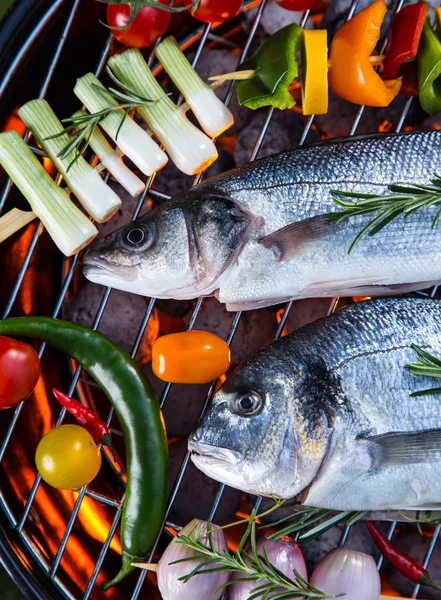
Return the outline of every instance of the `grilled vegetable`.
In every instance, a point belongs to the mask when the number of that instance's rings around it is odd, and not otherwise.
[[[302,107],[303,114],[307,115],[318,114],[326,114],[328,111],[328,82],[327,78],[328,70],[327,30],[305,30],[303,36],[303,54]]]
[[[48,484],[57,489],[71,490],[80,488],[90,483],[97,475],[101,466],[101,454],[90,433],[84,428],[77,425],[62,425],[51,430],[40,441],[36,450],[35,460],[37,468],[41,476]]]
[[[440,86],[441,64],[441,41],[436,34],[427,20],[424,25],[417,57],[418,63],[418,77],[419,97],[422,108],[431,115],[441,111],[441,90]]]
[[[255,71],[254,77],[236,82],[236,89],[239,102],[249,108],[254,109],[264,106],[273,106],[281,110],[293,107],[296,103],[288,90],[288,88],[298,74],[298,64],[296,60],[296,55],[301,45],[303,37],[303,29],[296,24],[291,24],[279,30],[263,43],[255,55],[240,66],[238,71],[251,70]]]
[[[390,36],[383,67],[383,75],[385,79],[391,79],[396,76],[399,69],[403,62],[416,57],[421,36],[428,9],[426,2],[417,2],[417,3],[405,6],[393,17],[390,32]]]
[[[287,10],[296,11],[304,11],[318,7],[322,2],[322,0],[275,0],[278,5],[283,8]]]
[[[157,8],[145,6],[138,9],[136,16],[129,26],[129,23],[132,8],[127,4],[111,4],[109,3],[107,7],[107,22],[113,34],[119,42],[129,47],[144,48],[153,44],[163,35],[169,26],[170,18],[170,12]],[[169,0],[157,0],[158,3],[169,6]]]
[[[117,77],[126,85],[139,94],[150,98],[155,101],[149,105],[140,107],[138,111],[164,146],[172,160],[180,170],[189,175],[195,174],[207,168],[218,156],[214,143],[202,132],[194,126],[170,99],[156,80],[139,50],[131,49],[121,54],[115,55],[110,58],[108,64]]]
[[[29,345],[0,335],[0,410],[14,406],[28,397],[34,389],[40,376],[40,362],[37,352]]]
[[[112,449],[111,434],[108,427],[94,412],[84,405],[58,390],[53,388],[53,394],[60,404],[66,408],[68,412],[74,416],[79,424],[87,430],[95,441],[107,446]]]
[[[152,346],[152,364],[153,372],[162,380],[175,383],[204,383],[216,379],[225,373],[230,365],[230,349],[226,342],[210,332],[193,330],[185,332],[166,335],[158,338]]]
[[[386,134],[325,141],[270,156],[208,180],[155,209],[117,232],[93,244],[83,256],[84,274],[92,281],[143,295],[183,299],[213,294],[231,310],[256,308],[285,301],[291,298],[341,295],[378,295],[408,289],[421,289],[441,280],[441,237],[432,231],[431,226],[439,207],[431,206],[391,221],[376,237],[365,236],[348,256],[348,250],[355,237],[373,218],[368,214],[336,223],[328,217],[339,210],[330,191],[335,189],[360,194],[382,194],[393,183],[409,187],[427,183],[439,165],[441,131]]]
[[[431,587],[439,590],[441,587],[435,584],[424,567],[414,559],[398,550],[391,541],[386,538],[375,526],[372,522],[367,521],[366,525],[375,543],[382,554],[403,576],[418,584]]]
[[[145,174],[149,176],[163,167],[168,161],[167,156],[142,128],[120,108],[120,104],[108,93],[106,89],[92,73],[88,73],[77,80],[74,92],[90,112],[98,116],[103,111],[108,112],[98,123],[126,156]]]
[[[0,134],[0,163],[31,205],[33,211],[41,220],[57,246],[67,257],[75,253],[86,245],[97,235],[98,231],[91,221],[73,204],[65,192],[54,182],[33,153],[17,132],[12,130]]]
[[[104,336],[87,328],[65,321],[42,317],[25,317],[0,320],[0,334],[35,337],[46,342],[75,359],[95,380],[107,395],[115,410],[122,428],[125,442],[128,478],[121,525],[121,539],[123,550],[122,569],[112,582],[105,584],[107,588],[123,580],[133,569],[130,563],[143,560],[153,544],[160,530],[165,509],[167,496],[167,443],[163,420],[153,390],[139,366],[128,354]]]
[[[287,498],[297,497],[308,506],[342,511],[399,510],[432,510],[439,506],[441,491],[439,486],[441,435],[440,397],[433,394],[415,398],[409,394],[422,388],[440,387],[436,379],[416,377],[403,367],[414,358],[413,342],[417,342],[435,355],[441,355],[441,301],[401,298],[357,303],[327,318],[304,327],[263,349],[234,371],[213,398],[211,407],[189,440],[193,463],[209,476],[237,488],[254,494]]]
[[[188,104],[204,131],[212,137],[216,137],[233,125],[234,118],[231,112],[215,94],[213,89],[202,81],[200,77],[184,55],[174,37],[168,37],[159,44],[155,51],[156,55],[173,81],[185,98]]]
[[[200,21],[207,23],[224,22],[237,14],[242,5],[243,0],[198,0],[196,9],[192,11],[193,16]],[[190,7],[195,4],[194,0],[185,0],[185,4]]]
[[[341,594],[346,600],[379,600],[381,589],[381,581],[376,565],[372,557],[364,553],[344,548],[337,548],[332,551],[321,560],[314,570],[310,578],[311,584],[334,594]]]
[[[270,563],[288,579],[295,580],[294,573],[295,571],[300,574],[306,582],[308,578],[305,562],[302,553],[296,543],[286,538],[283,540],[272,541],[262,537],[257,543],[256,548],[258,555],[265,555]],[[258,583],[251,581],[239,581],[244,575],[240,573],[235,573],[232,578],[238,581],[229,588],[228,596],[228,600],[248,600],[257,590],[259,586],[266,582],[262,581]]]
[[[98,172],[81,156],[74,150],[72,154],[63,159],[58,155],[70,141],[67,134],[60,135],[64,128],[47,102],[42,99],[30,101],[19,109],[19,116],[31,131],[62,175],[70,189],[90,215],[99,222],[107,221],[116,213],[121,204],[120,198],[101,178]]]
[[[158,564],[157,574],[158,578],[158,587],[163,600],[176,600],[201,599],[219,600],[223,594],[223,590],[214,593],[218,586],[225,584],[229,578],[228,573],[217,572],[204,574],[204,568],[199,575],[186,582],[181,579],[195,568],[198,563],[197,557],[203,560],[203,556],[187,547],[178,540],[183,536],[198,542],[208,545],[209,541],[207,533],[208,524],[204,521],[194,519],[182,529],[178,535],[172,540],[163,554]],[[213,548],[218,552],[222,553],[227,551],[227,544],[223,530],[216,529],[216,525],[210,524],[213,530],[212,537]],[[182,560],[186,562],[173,563]]]
[[[387,10],[384,0],[376,0],[344,24],[337,32],[332,42],[330,53],[329,84],[334,93],[344,99],[357,104],[381,107],[388,106],[399,92],[401,84],[400,79],[382,80],[371,63],[370,57],[380,36],[380,29]]]
[[[138,196],[145,188],[145,184],[125,165],[121,156],[115,151],[112,148],[98,127],[94,127],[91,133],[89,143],[93,151],[98,157],[101,163],[126,190],[134,197]],[[85,111],[77,111],[72,117],[86,116]]]

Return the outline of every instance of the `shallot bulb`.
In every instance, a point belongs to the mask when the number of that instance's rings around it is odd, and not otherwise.
[[[345,600],[379,600],[381,591],[380,577],[374,559],[365,553],[343,548],[333,550],[320,561],[312,573],[310,580],[311,585],[332,594],[345,594]]]
[[[296,543],[282,540],[272,541],[262,537],[257,544],[257,550],[258,554],[263,555],[263,548],[264,548],[270,562],[285,575],[294,581],[294,570],[298,571],[303,578],[307,579],[307,572],[305,562],[302,554]],[[259,582],[239,582],[229,587],[228,600],[246,600],[252,595],[254,590],[265,582],[261,581]],[[233,575],[232,579],[238,579],[245,578],[246,574],[237,573]],[[268,598],[272,597],[271,593]]]
[[[188,561],[175,564],[170,564],[177,560],[194,556],[198,556],[198,553],[177,540],[182,535],[201,542],[205,545],[209,545],[207,533],[207,522],[195,518],[171,541],[158,563],[157,573],[159,590],[164,600],[189,600],[193,599],[218,600],[222,597],[223,590],[213,594],[217,587],[227,582],[229,578],[229,573],[216,572],[196,575],[186,582],[178,580],[192,571],[197,565],[198,561]],[[212,523],[212,538],[214,549],[221,554],[228,548],[223,531],[218,529]],[[206,568],[215,567],[212,563]],[[203,558],[201,555],[201,563]]]

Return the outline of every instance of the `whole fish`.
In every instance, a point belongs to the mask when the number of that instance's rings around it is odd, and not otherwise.
[[[192,462],[206,474],[237,489],[260,495],[299,499],[305,505],[336,510],[435,510],[441,506],[441,394],[410,397],[411,393],[439,385],[439,380],[413,375],[404,366],[417,358],[410,344],[414,343],[441,358],[441,301],[421,299],[382,299],[353,305],[330,317],[306,326],[263,349],[234,371],[214,397],[206,415],[189,440]]]
[[[418,210],[406,218],[396,218],[374,237],[364,237],[349,255],[348,250],[357,233],[373,216],[369,215],[348,219],[338,224],[325,216],[339,210],[330,193],[331,189],[381,194],[387,193],[389,184],[428,183],[441,164],[441,131],[365,136],[327,141],[286,151],[212,178],[156,208],[139,219],[91,246],[84,256],[84,273],[91,281],[135,293],[163,298],[186,299],[213,294],[231,310],[256,308],[295,298],[342,295],[380,295],[425,287],[441,280],[441,235],[430,227],[438,207]]]

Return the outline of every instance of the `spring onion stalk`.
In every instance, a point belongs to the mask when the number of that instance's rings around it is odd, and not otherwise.
[[[98,157],[103,165],[112,175],[127,191],[131,196],[136,197],[145,189],[145,185],[140,178],[135,175],[125,164],[121,156],[110,145],[98,127],[95,127],[92,132],[89,143],[93,151]],[[87,114],[83,111],[77,111],[73,116],[84,116]]]
[[[203,170],[215,161],[218,155],[216,148],[212,140],[190,122],[177,106],[172,102],[156,80],[138,49],[130,49],[121,54],[112,56],[109,60],[109,65],[119,80],[140,95],[155,100],[150,104],[137,109],[148,125],[164,146],[171,159],[180,170],[189,175],[193,175]]]
[[[97,234],[97,229],[89,219],[72,202],[64,190],[57,186],[24,141],[16,131],[11,130],[0,134],[0,163],[31,205],[33,211],[42,222],[58,247],[65,255],[69,256],[77,252],[89,243]]]
[[[212,137],[216,137],[233,125],[234,118],[231,112],[217,96],[211,87],[204,83],[183,53],[174,37],[168,37],[157,46],[155,53],[174,83],[183,95],[199,123],[206,133]]]
[[[123,121],[124,113],[123,109],[114,109],[99,124],[121,150],[144,174],[149,176],[164,167],[168,161],[168,157],[150,136],[132,119],[127,115]],[[83,103],[90,113],[97,113],[110,107],[118,106],[118,102],[106,92],[106,89],[92,73],[89,73],[78,79],[73,92]]]
[[[110,219],[117,211],[121,204],[120,198],[102,179],[97,171],[81,156],[76,157],[74,149],[65,159],[58,156],[70,141],[69,136],[65,134],[52,138],[63,131],[63,126],[56,116],[47,102],[41,98],[29,102],[19,109],[19,116],[33,133],[39,143],[45,151],[65,180],[67,185],[90,215],[98,222],[104,222]],[[75,160],[70,168],[68,166]]]

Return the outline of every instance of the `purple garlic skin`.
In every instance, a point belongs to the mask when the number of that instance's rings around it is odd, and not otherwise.
[[[178,541],[181,535],[200,541],[205,545],[209,545],[207,534],[207,522],[195,518],[185,527],[181,531],[170,543],[159,561],[157,570],[158,586],[163,600],[220,600],[223,594],[222,590],[214,594],[217,587],[227,582],[230,574],[218,572],[197,575],[193,577],[186,583],[178,580],[192,571],[198,565],[197,561],[188,561],[176,564],[170,564],[174,561],[198,555],[199,554]],[[216,530],[216,525],[211,525],[213,531],[212,538],[214,547],[217,552],[222,553],[228,548],[223,530]],[[211,564],[207,568],[215,566]],[[204,560],[203,555],[200,562]]]
[[[290,579],[294,580],[293,570],[297,570],[303,578],[307,579],[307,572],[305,562],[302,554],[299,548],[295,542],[282,540],[272,541],[262,537],[257,544],[257,548],[258,554],[262,555],[262,548],[265,548],[266,553],[270,562]],[[258,583],[252,582],[237,583],[229,587],[228,600],[247,600],[252,594],[255,589],[264,583],[263,581]],[[246,577],[246,575],[238,573],[233,575],[232,579],[238,579]],[[272,594],[267,597],[271,598]]]
[[[337,548],[325,556],[318,564],[311,575],[310,583],[315,587],[331,594],[345,594],[345,600],[380,600],[381,586],[380,578],[375,561],[371,556],[364,553],[344,548]]]

